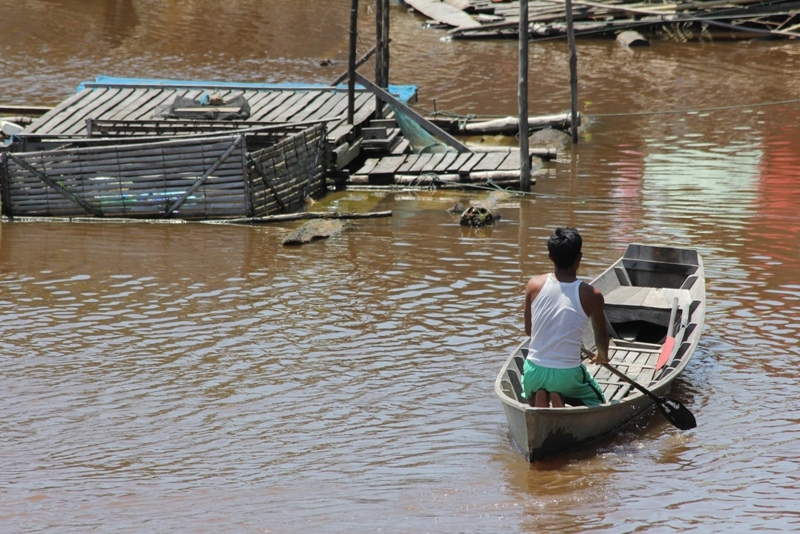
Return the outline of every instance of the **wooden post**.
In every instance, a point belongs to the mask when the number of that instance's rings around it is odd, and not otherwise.
[[[374,45],[369,51],[356,61],[355,68],[358,69],[362,65],[367,62],[371,56],[376,53],[376,48]],[[350,76],[349,66],[348,70],[343,73],[330,83],[330,86],[336,87]]]
[[[520,149],[520,190],[525,191],[530,191],[530,163],[528,125],[528,8],[528,0],[520,0],[519,39],[519,60],[518,105],[519,109],[518,122],[518,130]]]
[[[570,53],[569,61],[570,71],[571,107],[571,134],[573,144],[578,144],[578,139],[577,101],[578,98],[577,89],[577,55],[576,51],[574,29],[572,9],[572,0],[566,0],[566,16],[568,40]]]
[[[377,86],[384,87],[383,83],[384,59],[384,53],[383,49],[384,45],[383,32],[384,18],[383,14],[385,5],[383,0],[376,0],[376,51],[375,74],[375,82]],[[382,118],[382,113],[383,103],[376,95],[375,100],[376,118]]]
[[[358,5],[358,0],[352,0],[351,8],[350,29],[350,40],[348,78],[348,99],[347,118],[348,124],[353,125],[354,123],[355,103],[355,84],[357,31]]]
[[[384,89],[389,87],[389,76],[390,54],[389,48],[390,38],[390,7],[389,0],[383,0],[385,4],[383,13],[384,17],[383,22],[383,51],[384,55],[383,64],[383,78],[382,80]]]

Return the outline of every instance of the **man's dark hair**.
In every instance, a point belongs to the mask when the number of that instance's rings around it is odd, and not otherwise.
[[[560,269],[567,269],[573,266],[581,251],[582,245],[582,239],[576,228],[566,227],[555,228],[555,230],[548,240],[548,250],[556,267]]]

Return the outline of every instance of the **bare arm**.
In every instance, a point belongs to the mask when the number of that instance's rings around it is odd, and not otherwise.
[[[588,284],[582,284],[580,293],[582,306],[591,319],[597,351],[591,362],[600,364],[609,362],[608,352],[609,346],[609,336],[604,309],[604,298],[601,292],[597,289]]]

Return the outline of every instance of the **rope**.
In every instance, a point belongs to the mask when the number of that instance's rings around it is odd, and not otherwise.
[[[616,113],[585,113],[587,117],[592,118],[644,116],[667,114],[679,114],[702,113],[714,111],[722,111],[781,105],[793,104],[800,103],[800,98],[776,101],[736,105],[689,109]],[[456,118],[459,120],[459,125],[462,129],[466,121],[474,119],[487,119],[504,118],[508,116],[492,115],[460,114],[452,112],[442,111],[431,111],[419,106],[409,106],[414,109],[431,116],[442,116]]]
[[[597,114],[587,114],[591,117],[611,117],[640,116],[666,114],[699,113],[714,111],[721,111],[752,108],[755,107],[762,107],[776,105],[784,105],[788,104],[799,103],[800,99],[785,100],[770,102],[750,104],[724,106],[705,108],[678,110],[652,111],[642,112],[619,113]]]

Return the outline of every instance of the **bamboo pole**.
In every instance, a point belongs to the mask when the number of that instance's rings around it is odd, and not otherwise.
[[[349,55],[348,82],[348,97],[347,120],[348,124],[354,125],[355,103],[355,84],[357,31],[358,5],[358,0],[352,0],[351,6]]]
[[[569,61],[570,71],[571,105],[571,134],[573,144],[578,144],[578,138],[577,101],[578,97],[577,90],[577,58],[572,9],[572,0],[566,0],[566,16],[568,40],[570,55]]]
[[[520,0],[519,39],[519,60],[518,105],[519,109],[518,118],[519,123],[520,163],[520,190],[529,191],[530,187],[530,165],[528,123],[528,0]]]

